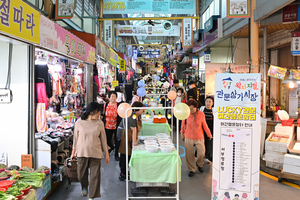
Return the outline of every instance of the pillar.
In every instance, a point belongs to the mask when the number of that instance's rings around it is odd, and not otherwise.
[[[99,37],[102,42],[103,40],[103,21],[99,21]],[[103,0],[99,0],[99,18],[102,19],[103,17]]]
[[[259,28],[257,22],[254,21],[254,11],[256,8],[256,0],[252,0],[251,3],[251,17],[250,22],[251,24],[250,33],[251,53],[251,73],[258,73],[259,61]]]
[[[200,17],[200,0],[197,0],[196,3],[196,16],[199,17]],[[200,18],[196,19],[196,26],[197,30],[200,29]]]
[[[263,108],[262,117],[265,118],[266,118],[266,99],[267,87],[266,89],[267,81],[267,63],[265,62],[269,61],[267,59],[267,26],[265,26],[263,30],[263,55],[264,59],[262,75],[263,79],[262,81],[263,91],[262,98]]]

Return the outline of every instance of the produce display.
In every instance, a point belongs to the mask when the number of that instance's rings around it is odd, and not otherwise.
[[[0,191],[0,199],[3,200],[16,200],[16,198],[14,196],[7,194],[2,191]]]
[[[7,166],[3,164],[0,164],[0,169],[5,169]]]
[[[28,167],[24,167],[23,166],[22,171],[33,172],[35,170],[32,168]]]
[[[0,178],[4,178],[9,176],[9,174],[7,172],[3,171],[4,172],[0,172]]]
[[[22,181],[23,182],[27,183],[33,187],[34,188],[38,188],[42,187],[43,181],[46,176],[44,173],[33,172],[19,171],[14,170],[9,173],[13,176],[13,179]]]
[[[7,189],[6,191],[6,195],[7,194],[14,196],[18,196],[22,194],[22,192],[18,187],[14,186],[12,186],[12,187]]]
[[[45,166],[42,166],[38,168],[35,172],[41,173],[45,171],[48,171],[49,169],[49,168]]]
[[[6,169],[9,170],[19,170],[21,168],[19,166],[15,165],[11,165],[11,166]]]

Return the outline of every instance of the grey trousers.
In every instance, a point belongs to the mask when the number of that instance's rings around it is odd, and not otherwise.
[[[81,184],[83,190],[84,189],[88,189],[88,186],[90,185],[89,192],[89,198],[94,198],[101,197],[100,190],[100,185],[101,175],[100,171],[101,165],[101,159],[95,158],[78,157],[77,160],[78,161],[77,172],[78,178]],[[90,184],[89,183],[88,180],[88,175],[89,171],[88,170],[90,167]]]

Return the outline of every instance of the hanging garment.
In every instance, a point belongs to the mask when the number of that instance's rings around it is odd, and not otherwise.
[[[52,80],[50,76],[49,75],[48,70],[48,66],[46,65],[35,65],[35,83],[45,83],[46,87],[46,93],[48,98],[52,97],[52,88],[51,84]]]
[[[45,103],[39,103],[37,104],[36,119],[36,124],[38,133],[43,133],[47,131],[47,125],[46,108]]]
[[[44,82],[40,83],[36,83],[36,87],[37,101],[39,103],[45,103],[45,107],[47,108],[48,106],[47,95],[46,90],[46,86]]]

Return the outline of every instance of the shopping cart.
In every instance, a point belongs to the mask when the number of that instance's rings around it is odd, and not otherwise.
[[[72,160],[69,158],[68,157],[65,161],[64,166],[65,166],[67,181],[66,188],[68,189],[71,184],[71,182],[79,182],[77,175],[77,158],[76,160]]]

